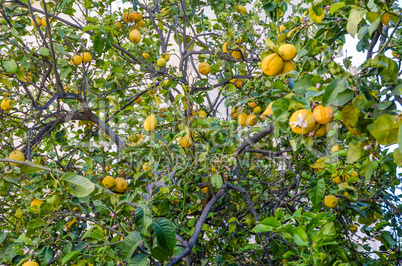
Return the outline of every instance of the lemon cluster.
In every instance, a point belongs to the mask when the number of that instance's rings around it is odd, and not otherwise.
[[[314,131],[314,136],[317,138],[324,136],[328,133],[331,128],[331,124],[328,122],[332,121],[334,113],[332,107],[328,106],[327,108],[321,105],[315,108],[312,113],[310,110],[304,109],[299,110],[293,113],[289,121],[289,124],[292,130],[297,134],[302,135],[307,134]]]
[[[282,75],[296,69],[296,67],[292,61],[297,55],[297,50],[295,46],[291,44],[284,44],[279,47],[279,53],[274,53],[270,55],[265,57],[262,62],[262,69],[265,74],[271,76]]]

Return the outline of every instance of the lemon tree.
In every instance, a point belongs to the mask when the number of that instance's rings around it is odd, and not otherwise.
[[[396,265],[401,259],[401,177],[397,170],[402,164],[401,97],[402,16],[400,4],[395,1],[365,0],[249,1],[231,1],[65,0],[61,1],[0,0],[0,233],[0,261],[6,265],[382,265]]]

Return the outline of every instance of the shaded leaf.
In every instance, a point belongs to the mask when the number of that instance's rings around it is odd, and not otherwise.
[[[125,237],[123,243],[122,242],[121,252],[122,258],[128,262],[137,248],[143,241],[140,232],[136,231],[135,232],[131,232],[128,236]]]
[[[155,231],[157,240],[159,245],[163,248],[169,250],[173,250],[176,244],[176,232],[175,228],[171,222],[168,219],[164,218],[156,218],[152,224],[151,224],[153,228]]]
[[[90,180],[86,178],[71,172],[70,172],[63,174],[59,179],[68,183],[68,192],[72,195],[78,197],[85,197],[87,196],[94,191],[95,186],[94,185]]]
[[[141,233],[145,235],[150,236],[149,231],[148,233],[148,228],[152,223],[151,211],[147,206],[143,205],[142,206],[138,206],[135,211],[135,224]]]
[[[293,230],[293,235],[295,243],[300,246],[308,246],[308,237],[304,229],[300,227],[296,227],[294,231]]]

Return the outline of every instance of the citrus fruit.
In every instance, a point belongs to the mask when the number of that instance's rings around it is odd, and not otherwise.
[[[134,43],[135,44],[139,43],[141,40],[141,35],[140,31],[139,31],[135,29],[130,32],[129,37],[130,41]]]
[[[238,107],[233,107],[231,111],[231,113],[232,117],[236,119],[237,117],[238,119]]]
[[[25,262],[25,263],[21,265],[24,266],[39,266],[39,264],[37,262],[33,261],[27,261],[29,262]]]
[[[255,102],[249,102],[248,105],[250,108],[253,108],[257,106],[257,103]]]
[[[295,46],[291,44],[284,44],[279,47],[279,54],[281,58],[285,61],[289,61],[295,58],[297,53],[297,50]]]
[[[131,13],[130,16],[132,19],[133,20],[136,22],[137,22],[141,21],[143,16],[142,15],[140,12],[136,11],[135,11]]]
[[[331,148],[332,153],[333,152],[337,152],[341,150],[341,145],[339,144],[337,144],[335,145]]]
[[[111,169],[109,165],[106,165],[105,167],[105,171],[107,171],[107,172],[111,170],[109,169]]]
[[[211,69],[210,63],[209,65],[207,62],[204,62],[200,64],[198,68],[198,70],[200,73],[200,74],[204,75],[208,75],[210,73]]]
[[[0,106],[1,106],[1,110],[2,109],[5,111],[10,111],[12,109],[11,104],[11,102],[12,104],[11,99],[3,99]]]
[[[103,184],[105,188],[109,189],[115,187],[116,183],[116,180],[111,176],[107,176],[102,180],[102,184]]]
[[[329,122],[333,119],[333,111],[332,107],[329,106],[325,107],[322,105],[320,105],[315,108],[314,107],[313,114],[315,119],[317,123],[321,124],[325,124]]]
[[[86,63],[90,63],[92,59],[92,55],[88,52],[84,52],[82,55],[82,61]]]
[[[184,148],[189,148],[187,147],[191,146],[192,142],[191,134],[189,130],[188,129],[184,130],[186,131],[186,135],[183,137],[179,137],[179,144]]]
[[[324,204],[329,208],[335,208],[338,204],[338,199],[333,195],[327,195],[324,200]]]
[[[157,61],[157,65],[160,67],[165,67],[166,65],[166,60],[165,59],[161,57],[161,59],[160,57]]]
[[[331,123],[328,123],[324,125],[316,124],[316,127],[314,129],[315,133],[314,136],[315,138],[319,138],[324,136],[330,131],[332,126]]]
[[[119,193],[123,193],[126,192],[127,188],[127,184],[128,185],[126,180],[122,178],[121,179],[120,177],[115,179],[116,183],[115,187],[114,188],[115,191]]]
[[[145,162],[142,167],[143,171],[151,171],[152,167],[152,164],[148,162]]]
[[[170,59],[170,55],[169,54],[165,54],[163,57],[166,61],[167,63]]]
[[[117,21],[116,23],[115,21],[116,29],[121,29],[122,27],[122,23],[120,21]]]
[[[17,150],[15,150],[11,152],[9,156],[10,159],[18,161],[24,161],[25,159],[24,155],[21,151]],[[12,163],[10,164],[18,166],[19,164]]]
[[[82,63],[82,57],[78,55],[73,56],[70,60],[71,64],[78,66],[79,65]]]
[[[278,75],[282,76],[282,75],[294,70],[296,70],[296,67],[292,61],[284,61],[283,66],[282,72]]]
[[[238,124],[243,127],[244,127],[246,123],[247,115],[246,113],[241,113],[238,117]]]
[[[284,64],[282,58],[277,54],[275,53],[265,57],[262,63],[262,69],[265,74],[269,76],[275,76],[279,74],[282,71],[283,67]]]
[[[251,114],[247,116],[246,119],[246,124],[249,126],[255,126],[253,125],[257,124],[258,120],[257,116],[255,114]]]
[[[146,59],[148,59],[150,57],[149,53],[143,53],[142,56]]]
[[[314,117],[311,111],[310,111],[306,109],[302,109],[293,113],[289,121],[290,126],[293,131],[297,134],[306,134],[312,131],[314,128],[316,124]]]
[[[41,23],[41,19],[38,17],[35,18],[37,25],[38,23],[39,28],[42,24]],[[34,28],[35,26],[35,24],[33,20],[32,21],[31,23]]]
[[[145,120],[143,125],[145,130],[149,132],[153,130],[157,127],[157,119],[155,115],[153,114],[152,114],[148,116]]]

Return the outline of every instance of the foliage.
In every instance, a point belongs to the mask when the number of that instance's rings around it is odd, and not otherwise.
[[[402,165],[402,137],[400,112],[396,109],[402,102],[401,58],[402,54],[402,12],[395,1],[366,0],[322,1],[307,0],[299,4],[289,0],[235,1],[168,1],[58,0],[54,1],[0,0],[0,101],[6,100],[0,112],[0,258],[6,265],[20,265],[30,260],[46,265],[172,265],[178,263],[201,265],[391,265],[402,258],[397,242],[402,235],[401,221],[400,178],[396,168]],[[366,59],[358,68],[352,66],[352,56],[342,58],[341,51],[351,45],[345,41],[351,36],[358,40],[356,48]],[[312,112],[319,105],[332,106],[334,118],[326,125],[315,124]],[[312,129],[295,131],[291,127],[304,125],[302,112],[289,122],[291,115],[301,109],[309,110]],[[126,179],[129,186],[114,190],[117,183],[109,179],[110,189],[105,188],[101,181],[107,176]],[[13,150],[22,151],[24,157],[18,157],[19,163],[8,157]],[[284,66],[298,51],[288,71]],[[331,209],[323,205],[326,197],[332,201]],[[268,67],[276,70],[265,74]]]

